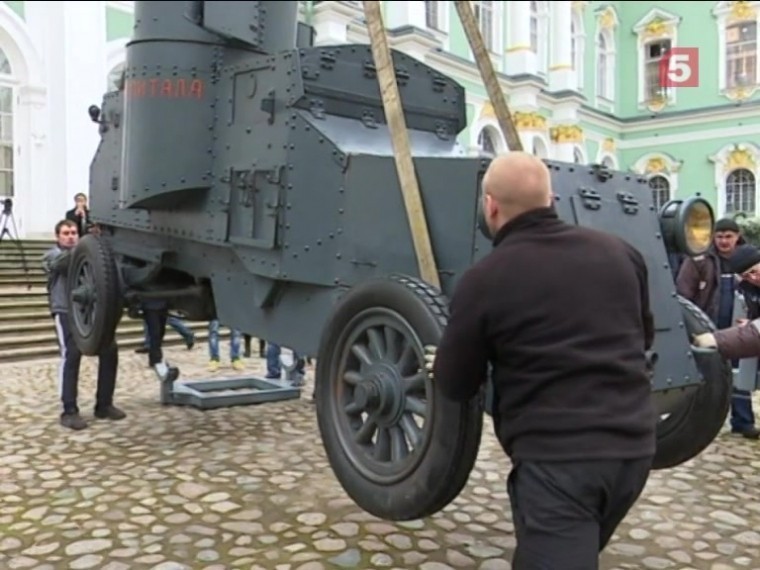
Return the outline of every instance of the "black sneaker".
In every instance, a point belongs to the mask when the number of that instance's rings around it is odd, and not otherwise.
[[[144,354],[148,352],[148,347],[143,346],[135,349],[134,352],[138,354]]]
[[[95,409],[94,413],[95,417],[99,419],[120,420],[126,418],[126,413],[112,405],[101,409]]]
[[[193,334],[186,339],[186,344],[187,350],[192,350],[195,344],[195,335]]]
[[[88,428],[88,423],[77,413],[63,413],[60,418],[60,422],[62,426],[74,430],[82,430]]]

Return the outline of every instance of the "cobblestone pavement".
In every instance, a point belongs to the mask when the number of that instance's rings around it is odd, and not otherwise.
[[[124,350],[116,401],[130,416],[117,424],[97,420],[85,432],[71,432],[57,426],[56,361],[0,366],[2,396],[0,404],[0,569],[225,570],[230,569],[316,570],[332,568],[445,570],[449,568],[483,570],[508,569],[514,541],[504,486],[508,464],[488,427],[479,458],[466,490],[447,510],[427,520],[398,525],[380,521],[360,511],[343,493],[328,466],[318,437],[310,383],[298,401],[204,412],[189,408],[163,407],[158,403],[158,386],[143,357]],[[602,569],[701,569],[760,568],[760,444],[723,434],[701,457],[672,471],[653,473],[643,497],[624,522],[602,558]],[[169,352],[182,366],[184,378],[205,378],[205,346],[190,353],[177,348]],[[83,361],[81,408],[91,417],[94,360]],[[260,359],[250,359],[248,370],[261,366]]]

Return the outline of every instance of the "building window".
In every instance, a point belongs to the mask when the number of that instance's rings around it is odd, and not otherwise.
[[[668,179],[661,175],[654,175],[649,180],[649,184],[652,194],[654,206],[657,211],[668,201],[670,200],[671,189]]]
[[[584,79],[584,67],[583,63],[584,59],[584,36],[582,22],[581,18],[577,13],[573,13],[571,24],[571,51],[572,63],[576,78],[576,85],[579,90],[583,87]]]
[[[124,75],[126,67],[126,64],[123,62],[116,65],[109,73],[107,79],[107,92],[115,91],[119,90],[123,87]]]
[[[425,1],[425,10],[426,24],[427,28],[438,31],[442,31],[440,8],[440,2],[436,0],[437,1]]]
[[[652,101],[667,98],[668,92],[667,88],[661,85],[660,76],[660,63],[663,58],[671,48],[671,40],[666,38],[645,44],[644,47],[645,52],[644,57],[644,95],[646,101]]]
[[[530,1],[530,41],[531,51],[536,55],[536,71],[540,74],[545,74],[547,70],[547,58],[549,43],[547,35],[547,11],[546,2],[538,1]]]
[[[612,52],[611,38],[603,32],[600,32],[597,37],[597,74],[598,96],[610,100],[613,98],[612,89],[612,83],[614,79],[611,67],[612,57]]]
[[[615,170],[615,165],[613,160],[609,157],[604,157],[602,160],[602,165],[607,168],[611,170]]]
[[[756,182],[755,175],[748,169],[741,168],[735,170],[728,174],[725,184],[725,215],[740,213],[741,212],[754,216],[756,212]]]
[[[13,86],[4,82],[11,83],[13,74],[11,66],[6,54],[0,49],[0,197],[7,198],[14,197],[14,119],[14,90]]]
[[[533,138],[532,149],[532,154],[540,158],[548,158],[548,153],[546,144],[537,136]]]
[[[480,0],[472,3],[475,17],[479,24],[480,31],[486,48],[491,52],[498,53],[496,42],[494,8],[494,4],[493,0]]]
[[[757,21],[745,21],[728,26],[726,30],[726,87],[730,89],[757,84]]]
[[[577,164],[583,164],[584,162],[584,158],[582,153],[579,148],[575,148],[574,151],[574,163]]]
[[[477,140],[478,147],[479,147],[483,154],[490,156],[496,156],[499,146],[494,135],[493,129],[489,127],[486,127],[481,130]]]

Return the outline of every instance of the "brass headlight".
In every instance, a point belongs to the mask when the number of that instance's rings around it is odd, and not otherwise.
[[[712,244],[714,223],[714,214],[709,202],[699,197],[693,197],[686,200],[671,200],[662,207],[659,214],[661,231],[668,252],[682,253],[692,257],[705,253]]]

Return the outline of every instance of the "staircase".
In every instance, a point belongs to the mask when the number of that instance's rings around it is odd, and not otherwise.
[[[48,307],[45,275],[41,265],[41,258],[44,252],[52,246],[54,242],[37,240],[27,240],[20,242],[23,255],[16,243],[4,237],[0,245],[0,363],[16,362],[40,358],[56,357],[59,353],[58,342]],[[130,319],[125,313],[117,332],[117,337],[120,348],[134,349],[143,344],[143,321]],[[206,322],[186,322],[187,326],[195,332],[195,344],[204,348],[208,335]],[[164,346],[182,345],[184,341],[173,329],[167,327]],[[220,336],[225,337],[229,334],[223,326]],[[23,270],[25,259],[27,271]]]

